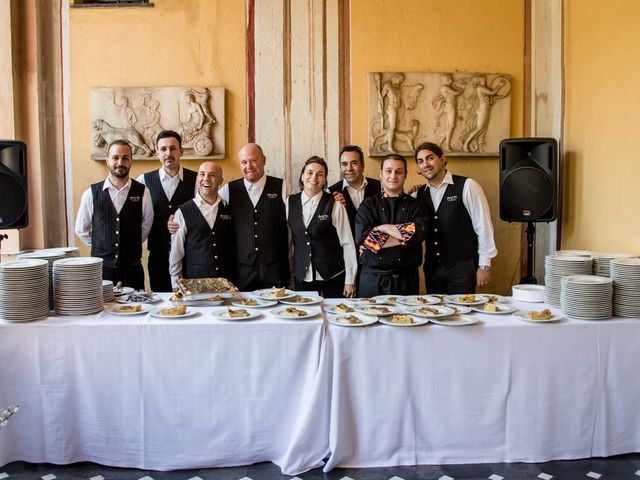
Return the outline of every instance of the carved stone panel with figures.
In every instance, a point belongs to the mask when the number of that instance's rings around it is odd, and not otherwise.
[[[105,158],[107,146],[114,140],[124,139],[132,145],[134,157],[138,159],[153,159],[156,148],[156,137],[161,130],[175,130],[182,136],[183,158],[204,159],[222,158],[225,154],[225,128],[224,87],[209,87],[139,87],[117,88],[97,88],[91,90],[92,159],[101,160]]]
[[[498,155],[499,141],[510,136],[511,78],[507,75],[491,73],[467,73],[375,72],[369,74],[369,156],[382,156],[392,152],[412,156],[416,146],[425,140],[440,144],[445,152],[457,155],[474,155],[479,156]]]

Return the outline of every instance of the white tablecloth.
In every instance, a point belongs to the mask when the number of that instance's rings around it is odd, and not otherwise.
[[[91,461],[108,465],[162,470],[247,464],[272,460],[286,473],[300,472],[321,464],[327,445],[326,437],[307,436],[298,423],[313,403],[309,393],[313,391],[325,336],[322,319],[280,320],[267,316],[253,322],[224,322],[213,318],[206,307],[198,317],[173,321],[144,316],[114,316],[103,312],[95,316],[73,317],[52,317],[43,321],[24,324],[0,323],[0,407],[19,403],[20,409],[0,435],[0,465],[16,460],[65,464],[78,461]]]
[[[325,471],[338,466],[348,467],[489,462],[529,462],[611,455],[640,450],[640,358],[640,321],[636,319],[617,319],[595,322],[573,320],[544,324],[526,323],[511,316],[476,314],[483,324],[463,327],[450,327],[433,324],[405,328],[378,324],[363,329],[329,325],[326,354],[322,371],[331,372],[330,455]],[[526,310],[541,309],[541,304],[513,304]]]

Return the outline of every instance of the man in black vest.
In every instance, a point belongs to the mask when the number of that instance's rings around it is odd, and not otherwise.
[[[234,219],[233,224],[235,232],[235,274],[232,279],[241,291],[250,291],[261,288],[288,286],[290,275],[288,251],[288,231],[284,201],[290,192],[287,183],[281,179],[266,175],[264,170],[266,158],[260,146],[254,143],[248,143],[239,150],[238,157],[240,168],[244,178],[232,181],[220,189],[220,196],[227,201]]]
[[[197,173],[182,167],[180,161],[183,151],[181,144],[181,137],[176,131],[164,130],[157,135],[157,156],[162,165],[160,169],[140,175],[137,180],[149,189],[153,203],[154,213],[154,221],[147,242],[147,247],[149,251],[148,264],[148,270],[151,290],[159,292],[168,292],[172,290],[169,268],[170,235],[166,226],[169,217],[174,214],[178,206],[186,202],[194,197]]]
[[[341,149],[339,158],[340,172],[343,179],[335,183],[329,189],[335,199],[346,206],[352,233],[355,234],[355,220],[357,210],[364,199],[370,196],[380,193],[381,189],[380,181],[375,179],[369,178],[364,176],[364,156],[360,147],[353,145],[346,145]],[[335,193],[340,193],[342,198],[338,197]]]
[[[362,267],[357,294],[361,297],[369,297],[383,294],[410,295],[419,293],[419,269],[422,259],[422,244],[427,226],[426,212],[417,200],[404,192],[404,183],[407,174],[406,159],[399,154],[389,154],[383,160],[380,173],[382,192],[365,199],[358,210],[356,217],[356,234],[355,241],[362,252],[358,261]]]
[[[232,265],[233,232],[230,209],[218,194],[218,189],[223,180],[222,168],[214,162],[208,161],[200,165],[196,180],[198,191],[194,198],[180,205],[174,216],[174,221],[178,226],[177,232],[172,236],[169,266],[173,290],[178,289],[178,278],[230,277]]]
[[[417,199],[427,208],[429,216],[429,228],[426,239],[424,270],[427,292],[438,294],[459,294],[474,293],[476,288],[488,285],[491,279],[490,271],[491,259],[497,255],[488,204],[483,191],[479,184],[472,179],[452,174],[446,170],[447,159],[438,145],[426,141],[418,146],[415,153],[416,163],[422,176],[427,179],[427,184],[418,190]]]
[[[106,162],[110,173],[104,182],[95,183],[83,193],[81,200],[75,227],[75,232],[85,244],[91,246],[91,256],[103,258],[103,278],[137,289],[144,289],[144,271],[141,263],[142,245],[150,231],[154,216],[151,198],[147,187],[130,178],[129,174],[133,159],[131,146],[125,140],[116,140],[108,146]]]

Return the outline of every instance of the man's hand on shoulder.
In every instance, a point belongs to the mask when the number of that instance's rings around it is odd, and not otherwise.
[[[410,187],[410,188],[406,193],[410,195],[415,193],[417,192],[427,184],[417,184]]]
[[[341,192],[337,191],[336,191],[332,193],[334,200],[338,203],[344,206],[346,206],[346,201],[343,194]]]
[[[175,222],[174,221],[174,215],[170,215],[170,216],[167,223],[167,227],[170,233],[171,234],[175,234],[179,229],[179,224]]]

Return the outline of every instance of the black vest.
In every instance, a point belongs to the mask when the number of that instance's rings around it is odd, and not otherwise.
[[[194,197],[195,185],[197,174],[196,172],[183,168],[183,178],[179,183],[171,199],[168,200],[163,189],[158,170],[150,172],[144,174],[144,181],[151,194],[154,212],[154,219],[147,242],[148,250],[169,255],[170,245],[170,234],[167,227],[167,223],[169,216],[174,214],[178,206],[186,202]]]
[[[133,179],[126,200],[119,214],[116,211],[107,189],[103,190],[104,181],[91,185],[93,201],[91,256],[102,258],[104,267],[117,268],[141,262],[142,250],[141,230],[142,222],[142,205],[145,186]]]
[[[355,239],[355,222],[357,210],[349,194],[347,187],[343,187],[343,179],[331,186],[329,189],[331,193],[338,192],[342,193],[345,200],[345,205],[347,212],[352,233]],[[367,177],[367,184],[364,190],[364,196],[363,200],[381,192],[381,184],[379,180],[372,179]]]
[[[182,264],[182,277],[187,278],[218,277],[228,277],[229,273],[228,269],[229,261],[229,245],[232,241],[231,230],[231,215],[228,207],[221,201],[218,206],[217,216],[212,230],[194,201],[190,200],[179,207],[184,218],[187,231],[184,246],[185,255]]]
[[[429,226],[426,240],[425,263],[425,268],[434,268],[439,265],[448,268],[461,261],[475,259],[476,265],[478,260],[478,240],[470,216],[463,202],[463,191],[466,177],[452,175],[454,184],[446,186],[446,191],[437,211],[435,210],[428,187],[426,186],[418,192],[418,199],[426,205],[429,216]]]
[[[324,280],[328,280],[345,269],[343,251],[336,229],[333,224],[331,215],[335,199],[329,194],[324,192],[308,226],[305,229],[302,212],[301,193],[297,193],[289,198],[289,214],[288,223],[291,231],[294,249],[294,277],[302,281],[308,268],[312,264],[314,269],[321,275]]]
[[[288,265],[288,237],[285,208],[282,197],[283,179],[267,176],[264,189],[255,208],[253,205],[244,185],[244,179],[235,180],[229,183],[229,204],[234,221],[236,245],[236,260],[241,263],[252,266],[256,260],[265,264],[276,262]]]

